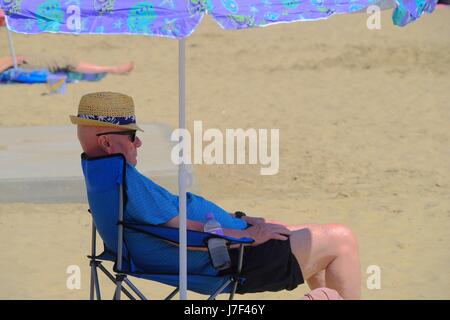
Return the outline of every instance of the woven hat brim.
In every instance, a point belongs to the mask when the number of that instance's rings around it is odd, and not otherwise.
[[[76,125],[96,126],[100,126],[114,128],[135,130],[143,132],[145,131],[143,130],[135,124],[119,125],[101,121],[89,119],[81,118],[77,116],[71,115],[70,118],[71,122]]]

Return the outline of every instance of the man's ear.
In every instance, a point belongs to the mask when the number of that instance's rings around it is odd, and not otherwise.
[[[111,143],[110,143],[109,139],[105,136],[99,136],[98,139],[98,144],[104,152],[109,154],[112,153]]]

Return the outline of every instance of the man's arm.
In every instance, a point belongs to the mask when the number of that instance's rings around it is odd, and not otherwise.
[[[224,235],[227,236],[235,238],[249,237],[249,234],[244,230],[232,229],[226,228],[222,228]],[[203,223],[187,219],[186,224],[188,230],[190,230],[204,232],[204,225]],[[179,218],[180,217],[176,216],[165,224],[165,226],[176,228],[180,227],[179,226]]]
[[[251,245],[255,246],[264,243],[269,240],[273,239],[278,240],[288,240],[288,237],[292,232],[284,226],[278,224],[266,223],[262,223],[253,226],[244,230],[240,230],[224,228],[222,228],[224,235],[236,238],[248,237],[253,239],[255,242]],[[199,231],[203,232],[204,228],[204,224],[199,222],[194,221],[187,219],[187,229],[190,230]],[[169,227],[178,228],[179,226],[179,218],[180,217],[176,216],[165,224],[164,225]],[[206,248],[189,248],[195,250],[206,250]],[[235,248],[239,247],[239,245],[232,245],[231,248]]]

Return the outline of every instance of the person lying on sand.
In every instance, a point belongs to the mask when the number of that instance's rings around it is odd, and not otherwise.
[[[88,74],[98,74],[102,73],[121,74],[125,74],[131,72],[135,66],[132,62],[116,65],[98,65],[83,61],[78,61],[75,59],[62,56],[60,57],[37,56],[31,55],[26,57],[19,55],[16,57],[17,65],[25,69],[38,69],[45,68],[49,70],[49,72],[54,73],[61,71],[69,71]],[[14,67],[14,65],[12,57],[0,57],[0,73]]]
[[[306,281],[311,289],[326,287],[335,290],[345,299],[359,299],[361,294],[361,276],[357,240],[349,228],[340,224],[308,224],[289,226],[277,221],[270,221],[263,218],[246,216],[243,212],[229,213],[214,203],[198,195],[187,193],[187,226],[189,230],[204,231],[205,213],[212,213],[222,227],[225,235],[237,238],[248,237],[255,239],[253,245],[245,246],[242,273],[246,281],[238,286],[237,293],[241,294],[254,292],[292,290]],[[143,144],[136,133],[141,130],[136,123],[133,98],[123,94],[110,92],[98,92],[84,95],[79,103],[78,114],[70,117],[73,124],[77,125],[77,135],[85,156],[89,158],[118,153],[123,154],[127,161],[126,176],[126,185],[127,199],[124,220],[179,228],[178,196],[171,193],[143,175],[136,169],[138,150]],[[136,264],[145,270],[146,266],[153,268],[164,262],[164,271],[178,273],[178,247],[154,237],[143,238],[138,235],[130,233],[125,235],[129,250]],[[188,249],[188,273],[202,274],[212,268],[208,251]],[[238,258],[238,249],[232,246],[229,251],[231,259],[231,266],[229,272],[236,269]],[[133,240],[140,248],[140,256],[133,255]],[[146,241],[146,245],[142,247],[142,241]]]

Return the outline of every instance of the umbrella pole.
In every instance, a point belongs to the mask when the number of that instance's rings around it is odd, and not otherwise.
[[[180,300],[187,300],[187,249],[186,212],[186,170],[184,160],[184,152],[186,151],[184,147],[186,142],[180,134],[180,140],[182,148],[181,155],[180,154],[182,160],[179,166],[178,175],[179,205],[179,253],[179,264],[180,268],[179,275],[179,284]],[[185,129],[185,38],[179,40],[179,129],[181,130]]]
[[[15,68],[17,68],[17,61],[15,52],[14,48],[12,35],[10,30],[7,28],[8,39],[9,49],[13,62],[14,69]]]

